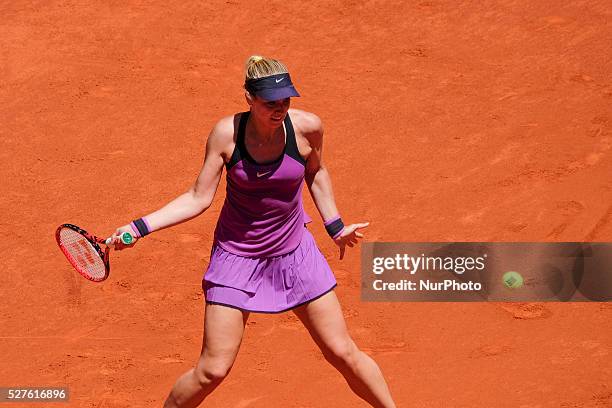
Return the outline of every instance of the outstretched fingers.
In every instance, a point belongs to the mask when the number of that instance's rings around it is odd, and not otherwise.
[[[364,223],[357,223],[346,226],[343,232],[340,237],[335,240],[340,249],[340,259],[341,261],[344,257],[347,245],[350,249],[351,248],[358,244],[359,239],[364,237],[363,233],[362,233],[357,230],[365,228],[369,226],[369,221]]]
[[[356,226],[356,230],[361,229],[368,227],[370,223],[368,222],[364,222],[366,223],[357,223],[352,225]]]

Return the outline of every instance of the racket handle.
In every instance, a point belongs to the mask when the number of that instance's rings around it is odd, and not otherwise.
[[[128,245],[132,243],[133,241],[133,236],[129,232],[125,232],[120,235],[121,242],[126,245]],[[105,243],[107,246],[111,246],[112,239],[111,238],[107,238],[105,242]]]

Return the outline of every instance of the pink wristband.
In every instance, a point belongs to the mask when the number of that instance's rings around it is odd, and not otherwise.
[[[140,232],[139,231],[133,221],[130,224],[130,226],[134,233],[137,238],[141,238]]]
[[[133,220],[130,224],[133,230],[137,233],[137,238],[141,238],[153,232],[146,218],[143,217],[136,220]]]
[[[344,224],[340,216],[341,215],[336,215],[336,216],[324,222],[325,229],[330,237],[335,240],[337,238],[342,234],[345,228]]]
[[[324,226],[328,226],[329,225],[335,221],[341,218],[339,214],[331,218],[326,221],[324,221]]]
[[[343,227],[339,232],[332,237],[333,240],[334,238],[334,240],[340,236],[342,236],[340,235],[344,232],[345,228]]]

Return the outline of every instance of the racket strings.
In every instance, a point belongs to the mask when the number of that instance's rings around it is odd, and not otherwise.
[[[59,235],[59,239],[61,246],[68,258],[75,268],[94,279],[104,279],[106,272],[106,267],[96,248],[81,234],[69,228],[62,228]]]

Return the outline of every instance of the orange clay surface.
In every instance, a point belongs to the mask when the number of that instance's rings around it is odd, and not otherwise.
[[[303,97],[292,101],[294,107],[318,113],[326,127],[324,158],[332,176],[336,200],[346,222],[370,221],[366,241],[612,241],[612,105],[611,6],[609,1],[464,1],[383,1],[305,2],[229,0],[200,2],[46,1],[0,2],[0,253],[0,386],[68,385],[72,392],[70,407],[159,407],[178,376],[192,366],[200,353],[204,301],[199,282],[207,264],[215,223],[224,200],[224,176],[212,208],[199,218],[148,237],[131,250],[111,254],[112,276],[100,285],[85,280],[73,271],[53,241],[56,226],[69,221],[99,235],[160,207],[189,187],[200,169],[207,134],[218,118],[247,108],[242,92],[243,64],[250,54],[271,55],[286,62]],[[379,362],[399,407],[438,407],[603,408],[612,406],[612,308],[609,303],[365,303],[360,300],[360,250],[352,249],[341,263],[309,197],[306,208],[316,221],[310,227],[340,282],[337,291],[350,331],[358,346]],[[251,315],[239,355],[229,378],[204,402],[206,407],[365,407],[323,357],[294,314]]]

